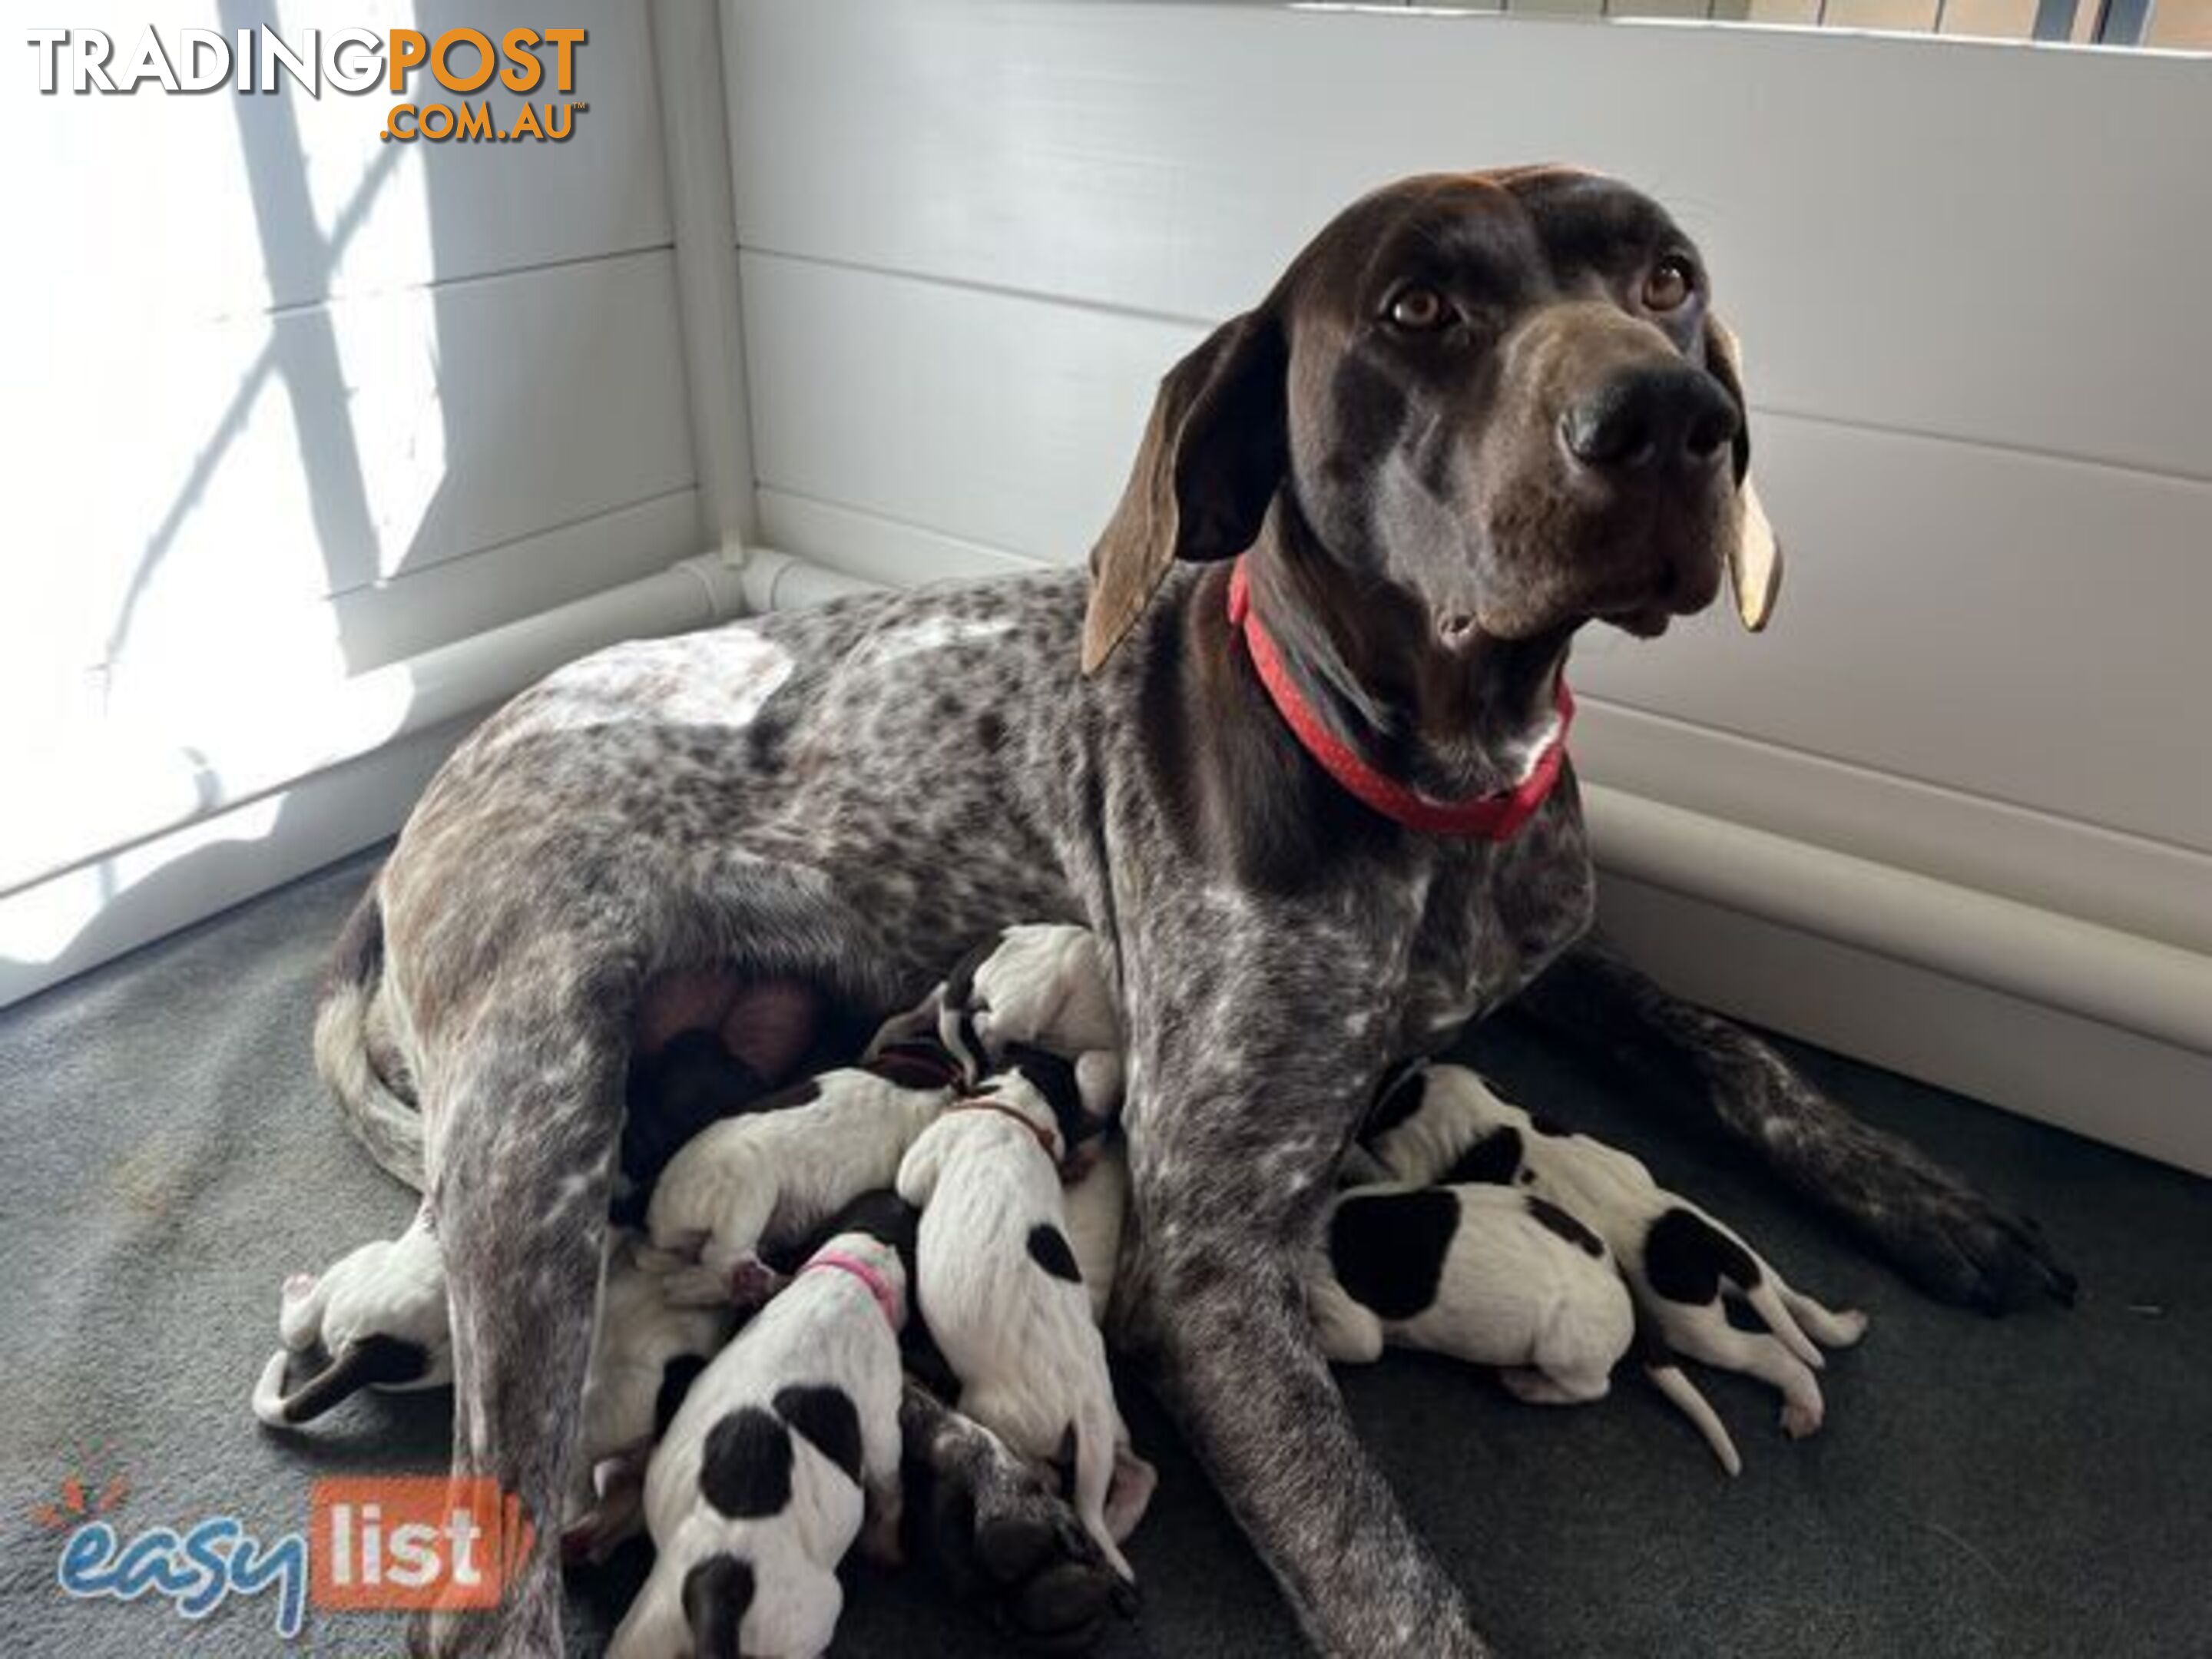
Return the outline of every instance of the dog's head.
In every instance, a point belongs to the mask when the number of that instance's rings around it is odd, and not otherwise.
[[[1410,179],[1362,198],[1319,233],[1258,308],[1227,321],[1165,376],[1126,492],[1092,554],[1093,589],[1083,647],[1086,672],[1103,663],[1176,561],[1229,558],[1254,542],[1271,511],[1290,520],[1376,619],[1389,660],[1361,665],[1389,682],[1449,671],[1484,641],[1547,641],[1596,617],[1645,635],[1711,602],[1726,568],[1746,626],[1763,626],[1778,585],[1778,553],[1750,481],[1747,414],[1734,340],[1712,309],[1710,283],[1696,248],[1658,205],[1624,184],[1573,170],[1546,167]]]

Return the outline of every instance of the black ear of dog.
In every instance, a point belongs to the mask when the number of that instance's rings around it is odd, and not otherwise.
[[[834,1237],[847,1232],[863,1232],[895,1249],[911,1284],[921,1211],[903,1200],[890,1188],[867,1191],[848,1203],[815,1233],[805,1248],[805,1255],[811,1255]]]
[[[420,1345],[378,1333],[343,1345],[327,1366],[282,1400],[281,1409],[285,1422],[295,1425],[317,1419],[363,1388],[408,1383],[420,1379],[428,1368],[428,1354]]]
[[[1026,1043],[1008,1043],[1005,1054],[1005,1069],[1020,1074],[1036,1088],[1053,1110],[1065,1150],[1072,1154],[1079,1145],[1097,1136],[1107,1126],[1107,1120],[1093,1116],[1085,1108],[1073,1062],[1061,1056]]]
[[[1288,466],[1287,343],[1273,301],[1224,323],[1163,379],[1125,490],[1091,555],[1091,589],[1083,640],[1082,671],[1094,673],[1133,626],[1176,560],[1206,561],[1231,557],[1253,543]]]

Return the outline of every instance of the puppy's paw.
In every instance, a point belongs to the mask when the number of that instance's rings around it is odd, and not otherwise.
[[[1829,1312],[1826,1328],[1811,1332],[1816,1340],[1831,1348],[1853,1347],[1864,1337],[1869,1323],[1869,1316],[1861,1310],[1842,1310]],[[1801,1316],[1801,1324],[1805,1322]]]
[[[1780,1412],[1780,1424],[1785,1435],[1794,1440],[1803,1439],[1818,1432],[1824,1422],[1824,1406],[1816,1395],[1811,1402],[1786,1401]]]
[[[726,1275],[726,1298],[739,1311],[749,1312],[764,1305],[789,1282],[788,1277],[756,1258],[749,1257],[736,1263]]]
[[[908,1435],[906,1480],[909,1552],[963,1597],[979,1603],[1010,1636],[1039,1652],[1075,1654],[1097,1644],[1113,1619],[1134,1615],[1135,1589],[1118,1575],[1056,1489],[1049,1471],[1019,1458],[987,1430],[939,1407],[927,1432]]]
[[[788,1277],[750,1254],[725,1267],[711,1261],[665,1271],[661,1282],[663,1301],[671,1307],[732,1307],[742,1314],[749,1314],[769,1302],[788,1281]]]

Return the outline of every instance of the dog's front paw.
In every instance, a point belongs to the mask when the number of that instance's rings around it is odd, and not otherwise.
[[[1010,1636],[1036,1650],[1056,1654],[1084,1651],[1101,1638],[1112,1619],[1134,1614],[1135,1590],[1118,1576],[1053,1484],[1050,1473],[1018,1457],[987,1430],[939,1406],[926,1431],[908,1434],[905,1510],[908,1552],[962,1597],[980,1603]]]
[[[1921,1290],[1937,1298],[1995,1315],[2021,1308],[2045,1297],[2070,1306],[2076,1297],[2076,1280],[2058,1261],[2035,1222],[2002,1210],[1901,1139],[1869,1128],[1864,1145],[1851,1161],[1852,1188],[1840,1196],[1844,1217]]]

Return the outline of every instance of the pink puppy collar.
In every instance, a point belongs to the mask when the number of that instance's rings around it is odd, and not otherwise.
[[[894,1332],[900,1328],[899,1297],[880,1272],[866,1262],[842,1252],[824,1250],[815,1255],[802,1267],[801,1273],[822,1268],[841,1271],[860,1280],[869,1291]]]

